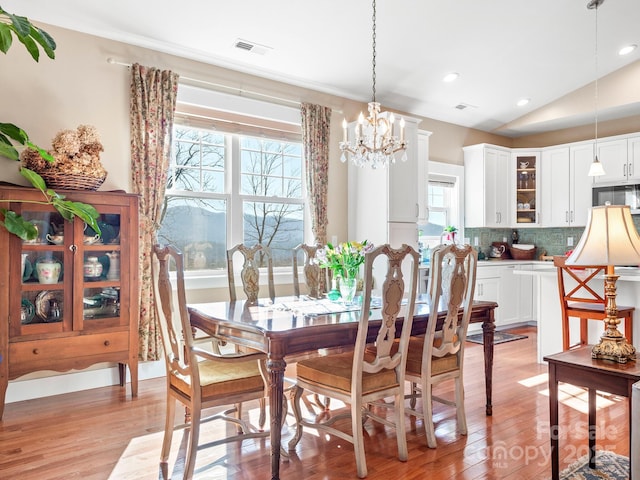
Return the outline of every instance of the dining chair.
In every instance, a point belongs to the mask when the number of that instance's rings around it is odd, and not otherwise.
[[[367,476],[367,470],[363,438],[364,420],[370,418],[396,429],[398,457],[401,461],[406,461],[408,456],[405,428],[405,415],[402,407],[404,396],[404,377],[407,347],[413,319],[418,275],[419,255],[412,247],[404,245],[398,250],[387,245],[380,246],[366,254],[364,265],[364,286],[357,333],[353,350],[338,354],[312,358],[298,362],[292,403],[296,424],[296,431],[288,446],[290,450],[294,449],[302,437],[303,427],[311,427],[353,443],[358,477],[363,478]],[[303,419],[300,402],[305,392],[322,395],[342,401],[349,406],[348,411],[326,412],[312,420]],[[393,396],[396,408],[392,421],[376,414],[373,409],[365,408],[369,403]],[[373,264],[377,269],[387,270],[382,284],[381,310],[372,308]],[[376,352],[366,351],[371,317],[373,311],[380,314],[381,319],[375,338]],[[351,418],[351,432],[334,427],[335,422],[343,418]],[[397,327],[401,329],[399,342],[395,342]],[[403,263],[406,269],[408,279],[403,274]]]
[[[468,245],[437,245],[431,252],[431,267],[428,296],[431,312],[446,311],[443,327],[436,329],[437,315],[430,315],[425,335],[410,338],[408,349],[406,372],[406,380],[411,384],[410,403],[404,410],[410,415],[422,418],[426,433],[427,446],[433,449],[437,447],[433,417],[433,400],[456,407],[457,428],[461,435],[467,435],[466,417],[464,404],[463,364],[467,330],[470,318],[476,278],[477,260],[477,252]],[[454,401],[433,395],[433,387],[448,380],[453,380],[455,385]],[[422,411],[415,408],[417,398],[421,400]]]
[[[604,294],[604,283],[602,282],[596,287],[594,283],[588,284],[598,277],[606,273],[606,265],[571,267],[566,265],[566,256],[553,256],[554,265],[557,269],[558,287],[562,316],[562,329],[563,351],[567,350],[577,345],[571,345],[569,317],[579,318],[580,322],[580,340],[578,345],[586,345],[588,341],[588,320],[599,320],[604,330],[603,320],[607,315],[605,311],[606,300],[603,294],[599,293],[600,288]],[[625,306],[617,305],[618,318],[624,318],[624,333],[629,343],[633,344],[633,317],[635,308],[631,306]]]
[[[235,274],[233,264],[234,255],[238,252],[243,256],[243,264],[240,274],[243,290],[246,296],[248,304],[256,304],[258,299],[260,286],[259,282],[260,276],[260,272],[259,268],[264,265],[267,269],[267,281],[269,293],[269,297],[272,301],[275,297],[275,291],[273,273],[273,264],[271,251],[269,247],[259,244],[249,247],[243,244],[238,244],[227,251],[227,266],[230,301],[234,302],[237,298],[235,282]]]
[[[183,428],[187,441],[185,450],[179,453],[186,458],[176,460],[176,467],[184,463],[183,479],[192,479],[197,450],[207,447],[211,447],[227,442],[252,438],[265,437],[270,433],[261,430],[265,422],[263,415],[259,420],[260,430],[242,418],[242,402],[265,399],[268,394],[264,366],[266,356],[260,353],[218,355],[195,347],[187,309],[184,281],[184,267],[182,253],[173,247],[156,245],[153,250],[152,275],[155,308],[158,316],[165,356],[167,386],[166,417],[160,463],[161,473],[168,479],[168,461],[174,430]],[[236,433],[199,446],[200,424],[214,420],[223,420],[236,425]],[[185,405],[190,414],[190,421],[183,425],[174,426],[176,400]],[[202,417],[204,409],[229,405],[229,409],[206,417]],[[177,299],[175,303],[171,275],[175,269],[175,284]]]
[[[316,252],[323,247],[318,244],[314,245],[300,244],[292,250],[293,280],[294,296],[300,297],[300,286],[298,268],[301,251],[303,254],[303,267],[304,283],[306,284],[308,295],[313,298],[319,298],[322,290],[322,270],[316,260]]]

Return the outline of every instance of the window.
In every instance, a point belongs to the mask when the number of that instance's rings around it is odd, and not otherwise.
[[[161,242],[175,244],[185,255],[185,270],[213,270],[226,268],[226,250],[237,243],[253,244],[260,243],[271,247],[275,266],[291,266],[291,250],[304,240],[305,210],[305,197],[303,175],[302,147],[301,142],[231,133],[177,124],[173,131],[172,159],[167,181],[167,190],[158,238]]]
[[[462,220],[463,216],[461,210],[462,200],[461,196],[463,189],[461,185],[463,178],[463,167],[437,162],[429,161],[429,176],[427,189],[429,213],[428,223],[420,227],[419,240],[422,245],[431,248],[440,243],[442,232],[446,226],[452,225],[458,228],[458,236],[462,241]]]

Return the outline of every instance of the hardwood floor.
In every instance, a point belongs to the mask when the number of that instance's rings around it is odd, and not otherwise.
[[[468,435],[463,437],[455,432],[455,414],[453,409],[436,403],[434,407],[438,448],[426,448],[422,423],[414,418],[408,420],[409,461],[398,462],[394,430],[370,422],[366,424],[366,450],[370,480],[409,479],[550,479],[548,408],[546,364],[536,364],[536,329],[526,328],[513,331],[528,334],[528,339],[495,345],[493,417],[485,417],[482,346],[470,343],[466,346],[465,380]],[[150,480],[158,478],[158,463],[165,407],[164,379],[140,381],[139,397],[133,400],[118,386],[7,404],[0,428],[0,479],[43,480]],[[339,439],[320,437],[307,430],[289,461],[281,463],[282,480],[314,480],[356,478],[352,445]],[[268,438],[229,444],[199,452],[196,479],[225,479],[230,480],[265,479],[271,476]],[[566,384],[563,389],[565,400],[561,407],[560,448],[561,469],[587,453],[587,394]],[[627,400],[613,396],[600,396],[602,407],[598,412],[598,448],[628,456]],[[201,433],[201,439],[214,438],[224,427],[207,426]],[[289,414],[283,436],[284,443],[292,436],[293,419]],[[175,462],[182,434],[175,433],[171,459]],[[253,419],[257,417],[257,405],[247,405],[244,412]],[[451,390],[438,390],[441,395],[452,395]],[[178,418],[184,411],[178,407]]]

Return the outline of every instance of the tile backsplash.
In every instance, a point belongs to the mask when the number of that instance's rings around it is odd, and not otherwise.
[[[541,228],[522,228],[516,229],[519,237],[519,243],[526,244],[533,244],[537,246],[536,259],[542,254],[551,255],[562,255],[573,247],[567,245],[569,237],[573,237],[573,246],[577,245],[585,227]],[[505,237],[510,245],[512,242],[512,233],[514,229],[510,228],[465,228],[464,237],[468,238],[471,244],[474,245],[474,238],[477,237],[479,241],[479,247],[486,255],[492,242],[501,242]],[[640,230],[640,215],[633,215],[633,219],[636,229]]]

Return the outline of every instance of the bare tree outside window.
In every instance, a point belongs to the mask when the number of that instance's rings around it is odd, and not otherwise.
[[[271,247],[275,266],[291,266],[291,249],[304,240],[304,198],[302,174],[302,144],[274,139],[241,136],[177,125],[174,130],[172,162],[168,179],[161,225],[158,235],[160,242],[174,244],[184,252],[187,270],[226,269],[227,234],[231,224],[230,211],[242,216],[242,238],[231,238],[231,245],[242,242],[248,245],[260,243]],[[227,191],[232,182],[228,181],[234,168],[238,168],[239,192]],[[240,204],[232,206],[238,200]]]

